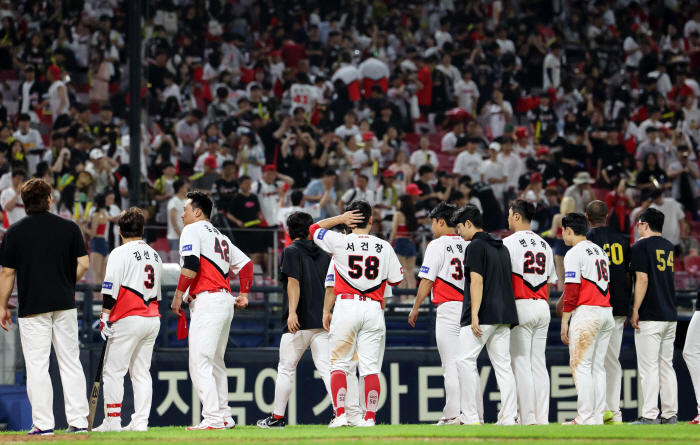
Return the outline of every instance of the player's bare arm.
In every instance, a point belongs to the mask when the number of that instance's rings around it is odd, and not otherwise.
[[[563,294],[559,299],[556,305],[556,313],[558,317],[562,318],[563,316],[563,307],[564,301]]]
[[[298,280],[289,276],[287,286],[289,305],[289,315],[287,321],[289,332],[293,334],[299,330],[300,326],[297,313],[296,312],[300,297],[300,285]]]
[[[415,328],[415,324],[417,319],[418,314],[418,310],[426,298],[430,295],[434,282],[425,278],[423,278],[420,283],[415,301],[412,309],[408,317],[408,322],[411,326]]]
[[[77,258],[77,266],[76,283],[80,281],[88,270],[89,270],[89,256],[86,255],[81,257]]]
[[[479,324],[478,313],[481,305],[483,293],[483,277],[476,272],[471,271],[470,274],[471,281],[470,286],[472,321],[471,325],[472,331],[477,338],[480,338],[483,334]]]
[[[0,327],[6,331],[10,331],[8,325],[12,325],[11,317],[11,313],[7,306],[14,286],[15,278],[15,269],[4,267],[0,271]]]
[[[180,309],[182,302],[183,297],[185,293],[189,287],[191,280],[195,278],[196,272],[186,268],[182,268],[180,277],[171,307],[175,315],[179,315]]]
[[[636,276],[634,290],[634,301],[632,313],[630,320],[631,325],[635,329],[640,329],[639,324],[639,314],[638,312],[646,295],[647,290],[648,286],[648,276],[645,272],[635,271]]]
[[[336,226],[341,224],[345,224],[350,227],[355,227],[357,223],[360,223],[364,221],[364,217],[362,215],[359,211],[355,210],[356,211],[350,211],[343,214],[335,217],[329,218],[319,221],[316,225],[322,229],[328,230]]]
[[[332,318],[331,310],[334,305],[336,300],[336,296],[333,292],[333,287],[327,287],[326,290],[324,303],[323,316],[323,326],[326,331],[330,332],[330,325]]]

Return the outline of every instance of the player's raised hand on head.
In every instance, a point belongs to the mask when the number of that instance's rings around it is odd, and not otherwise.
[[[327,331],[329,332],[330,330],[330,325],[332,318],[332,314],[330,313],[324,313],[323,316],[323,328]]]
[[[288,328],[290,333],[294,334],[300,329],[300,325],[298,319],[298,315],[295,313],[290,313],[288,319]]]
[[[8,309],[4,309],[0,310],[0,327],[6,331],[9,331],[9,325],[12,325],[11,314],[10,310]]]
[[[247,296],[243,295],[239,295],[236,299],[235,307],[242,308],[248,307],[247,306],[249,302]]]
[[[408,322],[411,326],[415,328],[415,324],[417,320],[418,314],[418,312],[416,308],[413,308],[410,313],[408,317]]]
[[[359,223],[364,222],[364,217],[359,210],[355,210],[346,212],[342,216],[342,223],[343,223],[350,227],[355,227]]]

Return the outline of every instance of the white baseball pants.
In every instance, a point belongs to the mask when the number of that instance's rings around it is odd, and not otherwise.
[[[519,325],[512,329],[510,335],[510,347],[512,367],[516,383],[519,412],[519,424],[524,425],[549,425],[550,382],[545,355],[548,329],[551,317],[548,301],[541,299],[515,299]]]
[[[698,405],[698,412],[700,415],[700,311],[696,311],[691,320],[688,329],[683,352],[683,356],[689,371],[695,392],[696,398]]]
[[[457,360],[459,375],[460,392],[461,422],[468,425],[480,422],[479,403],[476,392],[481,394],[480,381],[476,363],[481,351],[485,345],[496,374],[498,386],[500,387],[502,407],[498,416],[498,424],[503,425],[514,425],[517,414],[517,397],[515,380],[511,366],[510,351],[510,325],[480,325],[483,335],[479,339],[474,335],[470,326],[462,327],[460,333],[459,353]]]
[[[55,427],[53,412],[53,390],[49,372],[50,353],[52,343],[56,353],[63,389],[66,419],[69,425],[78,428],[88,428],[87,417],[89,413],[89,407],[86,395],[86,379],[80,360],[77,315],[77,309],[50,312],[19,318],[19,328],[23,353],[26,365],[28,395],[32,409],[33,425],[42,430],[49,430]]]
[[[622,422],[622,417],[620,407],[622,372],[622,368],[619,359],[624,327],[627,317],[623,316],[617,316],[613,318],[615,324],[611,333],[607,351],[606,351],[604,367],[606,375],[606,406],[605,410],[614,412],[611,421],[616,422]]]
[[[611,307],[589,306],[584,305],[576,308],[572,314],[569,331],[570,368],[578,394],[577,407],[578,415],[575,422],[582,425],[602,425],[605,411],[606,385],[606,378],[604,364],[610,336],[614,326],[614,321]]]
[[[440,355],[442,365],[444,381],[446,402],[443,412],[443,419],[452,419],[460,416],[460,397],[459,374],[457,363],[457,359],[460,345],[459,340],[461,328],[460,324],[462,309],[462,301],[450,301],[441,304],[437,307],[436,314],[436,339],[438,351]],[[480,379],[476,379],[479,383],[477,392],[481,395]]]
[[[189,365],[191,378],[202,405],[202,414],[203,420],[206,424],[215,428],[223,428],[225,421],[231,418],[231,412],[228,403],[228,378],[224,361],[224,356],[229,336],[231,322],[234,314],[234,307],[235,299],[228,293],[222,292],[198,294],[196,300],[190,303],[191,315],[191,321],[189,331]]]
[[[635,345],[637,354],[638,370],[641,381],[643,400],[642,417],[649,419],[656,419],[659,415],[658,401],[660,395],[661,405],[661,417],[667,419],[677,415],[678,409],[678,393],[676,375],[673,364],[674,343],[676,334],[676,322],[653,321],[639,321],[639,330],[635,330]]]
[[[330,353],[330,371],[342,370],[348,375],[355,352],[357,350],[358,366],[361,377],[380,373],[381,369],[380,354],[386,330],[382,307],[379,302],[362,297],[355,296],[355,299],[342,299],[338,297],[331,322],[329,337]]]
[[[153,390],[150,369],[154,344],[159,332],[160,324],[160,317],[130,316],[113,323],[114,334],[108,341],[103,370],[103,388],[106,417],[117,418],[121,423],[121,410],[124,393],[124,375],[129,371],[133,387],[135,411],[131,418],[131,427],[147,427],[151,407]]]
[[[358,359],[357,352],[352,359],[350,372],[347,375],[347,389],[345,403],[345,411],[349,424],[353,426],[358,424],[364,419],[366,412],[366,404],[364,394],[364,379],[358,379],[357,373]],[[383,362],[383,358],[385,347],[386,335],[382,339],[379,357],[380,369]]]
[[[330,363],[328,335],[324,329],[299,330],[295,334],[287,333],[283,334],[280,343],[280,357],[275,390],[274,415],[284,416],[289,398],[292,392],[297,365],[306,349],[310,347],[314,363],[326,387],[327,392],[330,396]]]

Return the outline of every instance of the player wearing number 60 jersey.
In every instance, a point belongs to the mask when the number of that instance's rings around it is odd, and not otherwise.
[[[407,320],[414,328],[419,308],[428,295],[437,307],[436,325],[435,329],[437,346],[441,359],[444,379],[446,403],[443,411],[443,415],[437,425],[446,425],[459,424],[460,406],[460,389],[457,362],[464,287],[464,272],[462,263],[469,242],[462,239],[456,232],[455,224],[450,221],[457,207],[442,202],[430,212],[429,217],[432,222],[432,229],[436,239],[428,244],[419,275],[421,281],[413,308]],[[476,394],[477,402],[482,399],[481,386],[478,383]],[[479,417],[483,420],[483,401],[479,405]]]
[[[194,191],[187,194],[187,200],[182,218],[185,226],[180,237],[180,249],[182,270],[172,305],[173,312],[178,315],[183,298],[190,304],[191,322],[189,333],[189,367],[193,384],[202,403],[203,421],[198,425],[187,430],[206,430],[231,428],[235,426],[228,403],[228,379],[224,358],[235,306],[245,307],[253,277],[253,265],[249,258],[233,245],[229,239],[218,231],[208,220],[214,204],[206,193]],[[229,280],[229,269],[239,275],[241,291],[237,299],[231,295]]]
[[[390,244],[369,234],[372,224],[372,207],[365,201],[354,201],[344,215],[323,220],[311,226],[310,231],[315,243],[333,256],[336,263],[334,293],[327,297],[324,306],[324,327],[328,328],[328,322],[332,319],[329,329],[331,384],[331,390],[336,411],[336,418],[329,427],[347,426],[344,402],[347,391],[347,375],[355,350],[357,350],[360,375],[364,378],[367,412],[363,421],[359,426],[374,426],[380,391],[379,374],[381,366],[379,355],[386,328],[384,321],[382,305],[385,287],[398,285],[403,280],[403,271],[398,259]],[[352,234],[346,235],[330,231],[332,227],[343,223],[352,228]],[[335,303],[336,308],[332,318],[330,311]]]
[[[96,432],[121,431],[121,409],[124,392],[123,379],[126,372],[130,372],[134,395],[134,412],[129,425],[124,429],[130,431],[146,431],[152,400],[152,383],[150,373],[150,366],[153,348],[160,326],[158,303],[161,298],[161,288],[162,262],[155,250],[142,240],[145,219],[138,208],[131,208],[122,212],[118,220],[119,231],[124,243],[110,254],[102,287],[103,309],[100,318],[100,329],[108,344],[103,368],[105,419]]]
[[[535,214],[535,206],[529,200],[514,200],[510,205],[508,220],[509,228],[516,232],[502,241],[510,252],[512,275],[512,283],[518,316],[519,325],[513,328],[510,335],[511,363],[515,377],[519,411],[519,423],[523,425],[547,425],[549,421],[549,377],[546,364],[545,354],[550,315],[548,300],[551,284],[557,280],[551,246],[530,230],[530,223]]]
[[[605,411],[606,387],[606,379],[604,363],[610,337],[614,324],[609,295],[609,271],[607,254],[594,243],[585,239],[588,226],[585,216],[579,213],[570,213],[562,219],[563,237],[565,244],[572,247],[565,257],[565,286],[561,332],[562,342],[570,347],[570,365],[578,396],[577,406],[578,416],[566,425],[602,425]]]

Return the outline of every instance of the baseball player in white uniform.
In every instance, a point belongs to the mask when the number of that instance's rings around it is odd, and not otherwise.
[[[459,375],[457,365],[457,357],[459,350],[460,323],[462,311],[464,284],[464,278],[462,262],[469,242],[464,240],[456,233],[456,229],[451,219],[457,207],[441,201],[429,214],[432,224],[432,229],[436,239],[428,244],[419,274],[421,281],[412,310],[408,317],[408,323],[415,327],[419,309],[426,298],[430,295],[432,303],[437,306],[435,334],[438,350],[441,358],[444,380],[446,402],[441,420],[435,425],[458,425],[460,412],[460,396]],[[476,396],[480,406],[479,417],[483,420],[483,404],[480,382],[477,386]]]
[[[180,240],[180,249],[182,270],[171,308],[178,315],[183,300],[190,304],[191,318],[189,333],[189,365],[191,378],[202,404],[203,422],[187,430],[207,430],[231,428],[235,427],[228,402],[228,379],[224,358],[235,306],[244,308],[248,303],[248,296],[253,277],[253,265],[249,258],[236,247],[208,221],[214,205],[208,195],[199,191],[192,191],[187,194],[188,199],[182,216],[184,225]],[[239,275],[241,292],[238,297],[232,297],[229,282],[229,270]]]
[[[133,207],[122,212],[118,219],[119,232],[122,238],[122,245],[110,253],[102,286],[103,308],[100,317],[100,328],[102,335],[108,342],[103,369],[105,420],[95,431],[104,432],[121,430],[121,411],[124,392],[123,381],[126,371],[130,372],[134,395],[134,412],[130,424],[123,429],[129,431],[146,431],[152,402],[152,382],[150,372],[152,352],[160,326],[159,304],[161,293],[162,262],[155,250],[142,240],[145,223],[145,219],[138,208]]]
[[[561,332],[562,343],[569,345],[571,370],[578,394],[577,409],[578,413],[577,417],[564,425],[603,425],[606,399],[606,375],[604,367],[609,340],[615,323],[613,318],[609,295],[609,271],[607,254],[593,242],[587,240],[588,225],[585,216],[579,213],[570,213],[562,219],[563,237],[565,244],[572,247],[565,257],[565,286]]]
[[[328,426],[339,427],[348,425],[344,402],[347,392],[347,376],[353,356],[357,350],[360,374],[364,379],[367,412],[364,419],[358,426],[374,426],[380,391],[379,375],[381,364],[379,355],[386,328],[383,315],[382,303],[386,285],[396,286],[403,280],[403,270],[390,244],[369,234],[372,224],[372,208],[366,201],[354,201],[347,209],[346,213],[337,217],[325,219],[311,226],[312,238],[316,244],[334,256],[336,267],[334,293],[336,297],[327,298],[324,307],[324,327],[329,330],[331,358],[331,385],[332,399],[336,408],[336,419]],[[352,228],[353,234],[345,235],[330,231],[332,227],[343,223]],[[331,316],[330,309],[336,304],[335,316]]]
[[[697,298],[696,300],[694,313],[688,328],[683,351],[683,356],[689,371],[692,380],[698,406],[698,415],[689,423],[695,425],[700,424],[700,298]]]
[[[502,241],[511,255],[512,282],[519,324],[511,330],[510,339],[511,363],[516,381],[519,411],[519,424],[524,425],[548,425],[550,385],[545,356],[548,329],[550,321],[550,311],[548,299],[551,286],[557,279],[551,246],[539,236],[530,230],[530,223],[535,214],[535,206],[530,201],[519,199],[510,203],[508,221],[510,230],[516,232]]]

